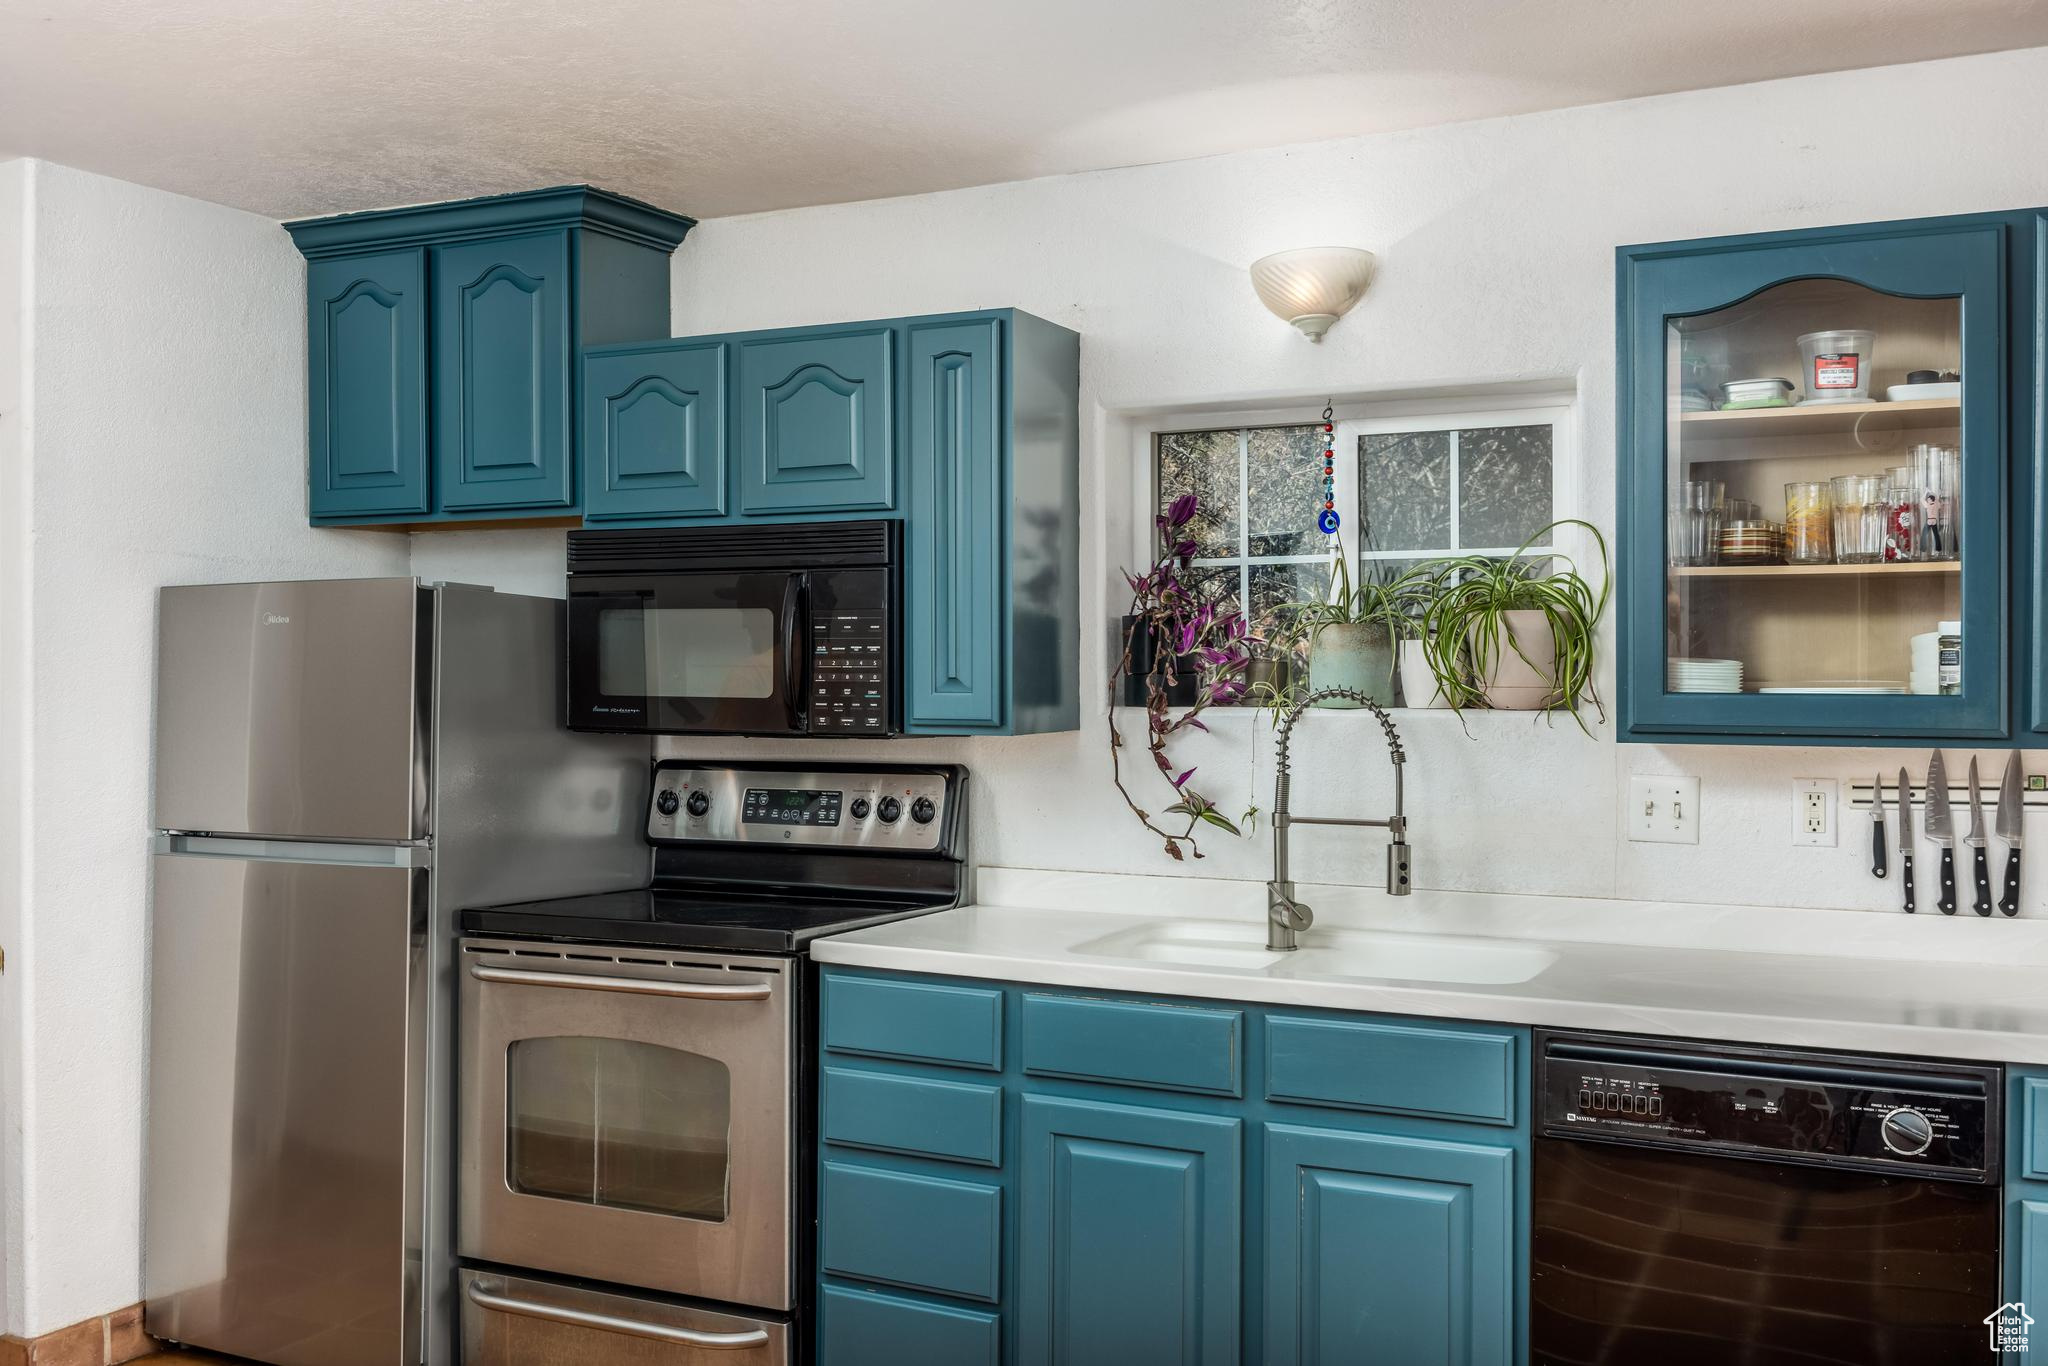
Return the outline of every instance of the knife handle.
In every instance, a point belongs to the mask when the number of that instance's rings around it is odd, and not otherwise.
[[[1999,904],[2000,911],[2008,918],[2018,915],[2021,865],[2021,848],[2014,844],[2009,849],[2004,867],[2002,895]]]
[[[1872,875],[1878,879],[1884,879],[1888,876],[1886,828],[1883,821],[1879,820],[1872,823]]]
[[[1955,915],[1958,906],[1956,888],[1953,845],[1944,845],[1941,850],[1940,881],[1940,894],[1937,905],[1943,915]]]
[[[1916,912],[1916,904],[1913,871],[1913,854],[1908,850],[1901,850],[1901,875],[1904,903],[1904,910],[1908,915]]]
[[[1973,846],[1974,899],[1972,908],[1978,916],[1987,917],[1992,914],[1992,902],[1986,848]]]

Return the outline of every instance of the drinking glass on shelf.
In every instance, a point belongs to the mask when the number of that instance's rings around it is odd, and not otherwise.
[[[1883,497],[1886,509],[1886,516],[1882,559],[1888,563],[1908,562],[1916,558],[1916,545],[1921,517],[1919,488],[1910,467],[1894,467],[1887,472]]]
[[[1883,559],[1884,535],[1887,509],[1884,500],[1884,480],[1878,476],[1847,475],[1833,478],[1830,488],[1835,562],[1845,564],[1877,563]]]
[[[1832,507],[1828,485],[1821,481],[1798,481],[1785,484],[1786,514],[1784,532],[1784,558],[1790,564],[1820,564],[1833,562],[1834,552],[1831,529]]]
[[[1685,481],[1681,487],[1681,496],[1675,524],[1677,546],[1674,556],[1675,563],[1685,566],[1699,566],[1713,564],[1720,530],[1725,483],[1719,481]]]
[[[1921,445],[1914,448],[1914,464],[1920,513],[1917,535],[1917,559],[1938,561],[1958,559],[1960,550],[1959,525],[1959,453],[1956,449],[1932,445]]]

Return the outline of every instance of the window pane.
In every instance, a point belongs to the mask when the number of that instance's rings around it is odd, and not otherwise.
[[[1158,474],[1156,485],[1161,512],[1180,496],[1194,492],[1200,505],[1192,528],[1199,558],[1233,557],[1239,554],[1239,435],[1235,430],[1163,434],[1158,437]]]
[[[1315,526],[1323,502],[1322,443],[1319,424],[1279,428],[1252,429],[1248,434],[1249,554],[1253,557],[1314,554],[1323,549],[1327,539]]]
[[[1364,521],[1361,543],[1368,549],[1442,551],[1452,547],[1451,517],[1450,435],[1442,431],[1365,435],[1359,439],[1359,482]]]
[[[1213,604],[1219,613],[1239,610],[1241,606],[1241,582],[1239,566],[1196,566],[1184,575],[1183,579],[1198,604]]]
[[[1547,424],[1513,427],[1475,429],[1459,432],[1460,547],[1511,547],[1519,545],[1550,522],[1552,503],[1552,456],[1551,429]]]
[[[726,1065],[705,1056],[628,1040],[585,1037],[548,1037],[519,1040],[510,1047],[507,1062],[508,1183],[517,1192],[584,1203],[716,1221],[726,1218],[729,1147],[730,1075]]]
[[[1250,567],[1250,586],[1252,629],[1262,636],[1268,636],[1280,617],[1280,609],[1289,603],[1326,601],[1331,590],[1332,570],[1328,560],[1314,562],[1283,564],[1255,564]]]

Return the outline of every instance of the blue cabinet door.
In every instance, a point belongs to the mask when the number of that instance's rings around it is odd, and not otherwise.
[[[564,231],[434,248],[436,460],[440,507],[447,510],[563,508],[575,503],[571,421],[572,346],[569,232]]]
[[[1241,1123],[1239,1119],[1026,1094],[1021,1107],[1017,1305],[1019,1361],[1039,1366],[1232,1366],[1240,1360],[1241,1270]]]
[[[1514,1358],[1515,1321],[1514,1151],[1504,1147],[1280,1125],[1266,1126],[1265,1233],[1265,1366],[1408,1366],[1419,1361],[1454,1366],[1507,1366]]]
[[[908,329],[907,495],[906,722],[908,730],[992,727],[1003,721],[1003,606],[1006,568],[1002,428],[1000,408],[1001,332],[997,320],[981,319],[964,322],[914,325]]]
[[[1778,743],[2003,739],[2014,733],[2007,496],[2011,475],[2011,218],[1983,215],[1622,248],[1618,256],[1617,677],[1624,739],[1661,742],[1737,737]],[[1816,559],[1841,551],[1843,563],[1785,564],[1771,542],[1710,544],[1722,510],[1688,520],[1672,509],[1718,486],[1772,523],[1789,517],[1787,483],[1910,465],[1916,443],[1961,450],[1955,495],[1927,499],[1946,527],[1908,531],[1916,554],[1929,538],[1961,559],[1883,562],[1893,549],[1816,548]],[[1782,372],[1802,376],[1803,389],[1858,381],[1869,394],[1811,395],[1791,408],[1708,411],[1721,382]],[[1934,631],[1942,618],[1962,621],[1961,695],[1910,693],[1911,635]],[[1933,356],[1962,375],[1961,398],[1895,403],[1885,393]],[[1667,661],[1721,656],[1744,665],[1735,691],[1683,691]],[[1842,336],[1841,328],[1870,331],[1869,353],[1832,352],[1838,366],[1804,374],[1796,337]],[[1897,521],[1879,501],[1861,526]]]
[[[585,516],[591,520],[715,517],[727,512],[726,405],[727,348],[718,342],[590,353],[584,360],[582,395]]]
[[[740,512],[749,515],[891,509],[893,505],[895,444],[893,369],[894,331],[886,325],[791,336],[780,334],[738,342]]]
[[[360,256],[315,260],[308,267],[309,332],[309,515],[317,517],[428,512],[425,261],[422,249],[406,249]]]

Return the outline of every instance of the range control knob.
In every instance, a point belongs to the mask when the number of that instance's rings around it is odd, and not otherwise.
[[[1922,1113],[1914,1109],[1901,1107],[1888,1113],[1881,1120],[1881,1136],[1886,1147],[1895,1153],[1907,1156],[1919,1156],[1925,1154],[1931,1146],[1934,1136],[1932,1122]]]
[[[919,824],[929,824],[936,816],[936,806],[929,797],[918,797],[913,803],[911,809],[912,819]]]
[[[655,801],[656,810],[665,816],[673,816],[680,806],[680,800],[676,791],[672,789],[663,789],[658,794]]]
[[[891,795],[880,799],[876,811],[878,818],[885,824],[892,824],[899,819],[902,810],[900,801]]]
[[[710,799],[707,793],[700,791],[690,793],[686,803],[686,808],[691,817],[702,817],[707,813],[710,807]]]
[[[850,810],[853,818],[859,820],[866,819],[870,813],[871,807],[869,799],[865,797],[858,797],[853,800]]]

